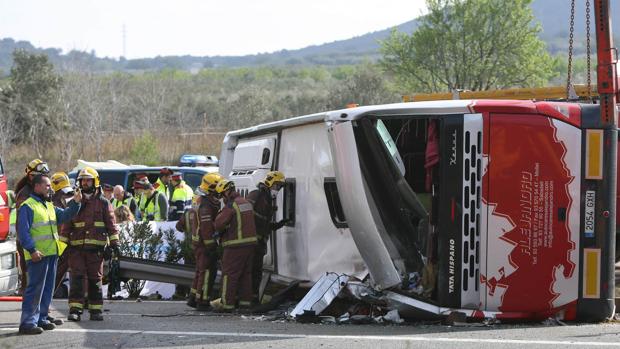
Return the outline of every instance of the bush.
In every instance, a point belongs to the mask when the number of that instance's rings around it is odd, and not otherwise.
[[[159,260],[162,255],[161,242],[164,235],[160,232],[154,233],[148,222],[137,222],[139,223],[121,225],[119,230],[120,240],[120,248],[122,256],[137,258],[141,258],[147,260]],[[138,298],[145,284],[145,280],[131,279],[124,284],[127,290],[130,298]]]
[[[152,166],[159,164],[158,140],[148,131],[144,131],[140,137],[135,140],[132,147],[130,151],[130,156],[131,160],[135,163],[140,163],[145,165]]]

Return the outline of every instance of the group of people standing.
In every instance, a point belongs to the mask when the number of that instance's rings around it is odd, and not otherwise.
[[[151,184],[146,176],[139,176],[133,183],[135,198],[120,187],[102,186],[97,171],[89,167],[80,170],[73,188],[65,172],[57,172],[50,177],[48,164],[36,158],[29,163],[15,190],[16,226],[22,276],[21,282],[23,298],[19,332],[23,334],[39,334],[46,330],[51,330],[64,322],[50,315],[49,308],[54,292],[68,269],[70,276],[69,311],[68,321],[81,321],[86,301],[91,320],[102,321],[103,304],[102,285],[104,254],[110,250],[119,255],[119,238],[114,211],[120,208],[137,213],[138,219],[155,221],[178,220],[177,229],[190,234],[196,261],[196,270],[188,305],[199,310],[210,310],[212,300],[216,297],[213,286],[217,272],[218,246],[223,250],[221,261],[222,274],[221,301],[213,304],[214,310],[226,312],[239,308],[250,307],[257,300],[262,271],[263,258],[267,250],[267,240],[272,231],[283,226],[287,221],[273,222],[276,195],[284,184],[284,175],[278,171],[271,171],[246,198],[237,193],[234,182],[225,179],[218,173],[206,174],[194,194],[179,174],[164,168],[156,184]]]
[[[89,167],[80,170],[77,177],[77,187],[73,188],[70,184],[68,176],[62,172],[58,172],[49,177],[49,166],[38,158],[27,164],[25,175],[19,182],[16,188],[16,225],[22,274],[21,286],[24,288],[19,332],[23,334],[39,334],[46,330],[51,330],[64,322],[49,315],[49,309],[55,288],[58,286],[57,275],[63,275],[67,268],[70,270],[69,321],[80,321],[87,297],[90,320],[101,321],[103,304],[102,288],[103,266],[103,255],[106,248],[118,251],[119,239],[112,207],[110,203],[103,195],[97,171]],[[57,274],[57,267],[61,269]]]

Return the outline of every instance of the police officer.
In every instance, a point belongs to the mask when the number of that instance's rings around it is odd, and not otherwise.
[[[183,180],[182,173],[176,172],[172,174],[170,182],[172,186],[172,195],[171,193],[169,212],[168,220],[174,221],[179,219],[185,210],[191,207],[192,200],[193,194],[192,188]]]
[[[248,194],[247,199],[253,206],[254,212],[256,231],[258,240],[253,262],[252,275],[252,283],[254,300],[258,301],[260,283],[262,276],[263,259],[267,251],[267,245],[269,237],[272,231],[279,229],[289,222],[284,219],[279,222],[273,222],[274,215],[276,211],[275,201],[279,191],[284,185],[285,181],[285,177],[283,173],[279,171],[269,171],[263,181],[257,185],[257,189]]]
[[[82,194],[82,206],[77,216],[73,218],[69,224],[63,225],[61,239],[69,244],[70,291],[69,298],[69,312],[68,321],[80,321],[84,305],[85,292],[84,287],[84,281],[87,280],[88,305],[91,320],[102,321],[103,297],[102,292],[103,262],[103,252],[108,242],[119,256],[118,245],[119,239],[112,207],[108,200],[103,197],[100,185],[99,174],[93,168],[87,167],[80,171],[77,178]]]
[[[176,226],[178,230],[191,233],[192,245],[196,262],[196,271],[191,290],[188,305],[195,308],[200,311],[205,311],[210,309],[209,303],[213,295],[213,286],[217,270],[217,249],[216,242],[214,238],[214,232],[213,222],[220,208],[220,202],[217,197],[215,189],[217,185],[223,178],[219,173],[210,173],[203,176],[201,184],[196,191],[196,208],[191,208],[185,211]]]
[[[216,192],[223,197],[225,206],[216,217],[214,227],[216,231],[223,231],[221,238],[221,245],[223,246],[222,271],[223,278],[222,283],[222,291],[220,311],[233,311],[239,298],[239,307],[250,307],[252,299],[252,281],[251,277],[253,257],[256,249],[257,238],[252,205],[236,191],[234,182],[224,179],[216,185]]]

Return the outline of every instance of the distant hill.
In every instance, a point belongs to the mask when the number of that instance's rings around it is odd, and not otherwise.
[[[191,70],[212,67],[231,67],[281,65],[303,66],[312,65],[337,65],[354,64],[366,60],[374,61],[379,58],[379,42],[387,38],[393,28],[387,29],[366,34],[349,39],[311,46],[296,50],[283,50],[271,53],[241,56],[213,56],[209,57],[185,56],[172,56],[125,60],[96,57],[94,53],[73,51],[63,54],[60,49],[48,48],[36,48],[28,42],[22,41],[17,42],[10,38],[0,39],[0,73],[6,76],[12,63],[11,54],[15,48],[22,48],[33,51],[46,53],[54,64],[60,69],[77,66],[92,71],[131,71],[154,70],[169,68]],[[569,30],[570,0],[535,0],[532,4],[532,8],[543,29],[540,36],[547,44],[548,50],[553,54],[567,52]],[[585,2],[576,0],[575,41],[575,54],[583,54],[585,50]],[[612,1],[613,32],[620,35],[620,1]],[[417,19],[395,26],[398,31],[410,33],[417,28]],[[595,34],[592,30],[592,47],[595,48]]]

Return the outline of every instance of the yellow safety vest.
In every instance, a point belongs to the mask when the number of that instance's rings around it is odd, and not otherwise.
[[[52,203],[49,202],[41,203],[30,196],[23,204],[27,205],[33,212],[33,221],[30,230],[31,236],[35,243],[35,249],[41,252],[44,256],[57,255],[63,251],[65,246],[59,240],[55,209]],[[31,260],[30,253],[24,249],[25,260]]]
[[[142,220],[145,221],[147,220],[147,216],[152,214],[154,217],[154,221],[163,221],[163,219],[160,210],[158,199],[159,195],[163,195],[159,192],[155,191],[148,205],[149,206],[144,207],[149,199],[144,195],[142,195],[139,208],[142,216]]]

